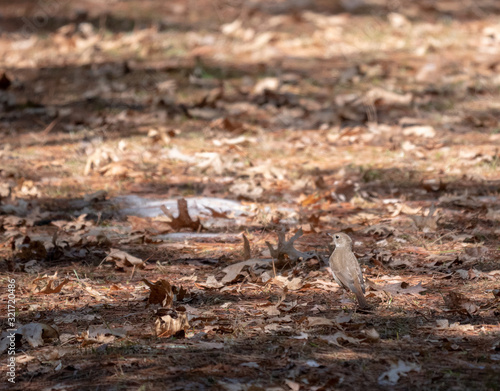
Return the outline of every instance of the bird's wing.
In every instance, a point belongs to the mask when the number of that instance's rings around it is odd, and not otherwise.
[[[365,293],[365,288],[364,281],[361,268],[358,261],[353,253],[349,254],[352,258],[350,263],[349,261],[349,265],[353,265],[355,270],[354,269],[352,275],[357,277],[359,281],[359,285],[361,286],[363,293]]]
[[[351,290],[352,292],[354,285],[354,281],[351,276],[348,270],[344,270],[340,268],[339,268],[337,264],[331,264],[330,267],[332,271],[335,281],[342,287],[347,290]]]
[[[344,255],[346,258],[344,263],[345,267],[342,269],[334,268],[339,270],[334,271],[332,266],[332,270],[336,273],[340,273],[342,280],[346,284],[351,291],[360,290],[354,286],[359,284],[363,293],[365,293],[365,289],[364,282],[361,269],[359,264],[354,254],[352,252]]]

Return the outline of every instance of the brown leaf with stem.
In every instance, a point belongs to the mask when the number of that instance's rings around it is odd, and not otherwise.
[[[221,283],[226,284],[233,282],[242,272],[244,268],[253,268],[255,269],[261,267],[265,267],[269,265],[269,262],[264,260],[258,259],[250,259],[245,261],[236,263],[237,264],[232,264],[222,269],[222,273],[223,272],[227,274],[222,278]]]
[[[187,201],[183,198],[177,200],[178,207],[179,213],[178,217],[174,218],[170,212],[163,206],[161,206],[161,210],[169,217],[173,220],[167,223],[175,230],[178,231],[183,228],[188,228],[194,231],[197,231],[203,229],[199,219],[193,221],[189,214],[188,209]]]
[[[164,307],[171,308],[174,302],[189,299],[190,293],[186,289],[179,285],[180,286],[171,285],[167,280],[163,279],[159,280],[155,283],[153,283],[144,278],[140,281],[143,281],[150,289],[150,295],[148,299],[148,304],[160,304]]]
[[[42,290],[36,293],[39,294],[46,294],[59,293],[65,284],[66,285],[69,281],[69,279],[65,279],[58,285],[53,288],[52,287],[53,280],[49,280],[46,287]]]
[[[147,279],[143,278],[142,280],[150,289],[150,295],[148,299],[148,304],[159,304],[161,303],[163,307],[171,307],[174,301],[174,293],[171,285],[168,281],[163,279],[159,280],[155,283],[150,283]]]
[[[123,268],[132,266],[135,267],[144,268],[145,264],[143,260],[139,258],[135,257],[128,253],[124,251],[117,249],[111,248],[108,256],[102,261],[111,261],[115,262],[116,266],[123,269]]]
[[[250,244],[246,236],[243,233],[244,247],[244,252],[243,259],[245,260],[249,260],[251,257],[251,253]]]

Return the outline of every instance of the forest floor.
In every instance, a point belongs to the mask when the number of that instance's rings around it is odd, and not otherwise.
[[[2,331],[0,341],[2,388],[17,390],[331,390],[336,389],[451,390],[500,390],[500,7],[495,1],[285,1],[201,0],[81,2],[33,1],[16,1],[2,6],[0,29],[0,285]],[[333,247],[329,233],[347,232],[364,273],[369,310],[360,310],[351,293],[344,292],[333,280],[326,264]]]

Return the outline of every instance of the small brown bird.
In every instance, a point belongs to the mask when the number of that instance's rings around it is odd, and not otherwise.
[[[364,296],[365,290],[362,272],[359,264],[352,250],[352,241],[350,237],[343,233],[337,233],[332,235],[333,241],[336,247],[329,259],[329,264],[335,281],[344,289],[352,291],[355,295],[361,308],[368,308],[369,305]]]

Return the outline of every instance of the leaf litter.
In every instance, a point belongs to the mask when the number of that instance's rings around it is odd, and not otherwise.
[[[55,10],[57,22],[25,35],[6,31],[1,40],[0,120],[0,253],[3,279],[16,277],[16,326],[27,335],[15,335],[18,364],[17,380],[24,389],[101,387],[105,388],[328,389],[361,387],[487,389],[498,383],[498,209],[498,153],[497,76],[498,28],[491,19],[479,17],[482,4],[453,6],[451,2],[388,4],[380,17],[374,2],[340,2],[336,10],[318,1],[311,7],[290,2],[254,3],[240,7],[200,2],[194,10],[178,0],[161,5],[131,2],[106,5],[87,15],[85,1],[81,11]],[[332,280],[325,261],[331,252],[327,234],[340,231],[350,234],[367,283],[367,299],[376,307],[369,313],[361,312]],[[6,20],[15,24],[22,9],[6,9]],[[142,22],[131,27],[125,24],[136,19],[139,8]],[[43,334],[56,325],[61,334]],[[159,24],[147,15],[166,16]],[[101,20],[97,29],[89,17]]]

